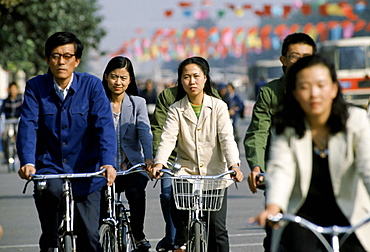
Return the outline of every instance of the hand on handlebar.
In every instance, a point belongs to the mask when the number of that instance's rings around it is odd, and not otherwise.
[[[147,171],[150,172],[153,165],[153,160],[151,159],[146,159],[145,162],[146,166],[143,168]]]
[[[36,173],[36,169],[35,169],[34,165],[33,165],[28,164],[24,166],[19,169],[18,174],[22,179],[30,180],[31,178],[30,174],[34,174]]]
[[[244,175],[240,169],[239,167],[235,167],[230,169],[232,170],[236,173],[232,174],[231,173],[231,177],[235,179],[236,182],[240,182],[244,179]]]
[[[107,179],[107,184],[108,186],[112,186],[115,180],[116,176],[116,169],[111,165],[104,165],[99,168],[101,169],[106,168],[106,172],[105,170],[104,175]]]
[[[253,193],[257,193],[257,188],[264,189],[262,188],[264,180],[264,175],[265,174],[261,173],[261,170],[259,166],[255,166],[252,171],[248,176],[248,184],[251,192]]]
[[[278,206],[274,204],[269,204],[271,205],[266,206],[266,209],[257,215],[253,217],[248,220],[248,223],[252,224],[256,224],[256,223],[263,227],[267,225],[265,224],[269,224],[272,225],[273,228],[275,224],[276,226],[276,223],[273,223],[267,220],[270,215],[276,215],[281,212],[281,210]]]
[[[163,165],[159,164],[157,164],[151,168],[150,173],[150,177],[153,178],[157,179],[161,177],[163,174],[164,173],[159,171],[163,168]]]

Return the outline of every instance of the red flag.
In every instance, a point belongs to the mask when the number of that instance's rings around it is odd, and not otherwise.
[[[167,17],[167,18],[172,16],[173,12],[172,10],[166,10],[164,13],[165,17]]]
[[[326,3],[325,3],[319,6],[319,13],[323,16],[328,16],[327,9],[328,4]]]
[[[180,2],[178,3],[180,7],[191,7],[192,6],[192,2]]]
[[[306,17],[307,16],[311,14],[311,4],[303,4],[301,8],[302,15],[303,13]]]
[[[355,25],[354,29],[356,33],[357,32],[358,32],[364,29],[366,25],[366,22],[363,20],[359,20]]]
[[[291,10],[292,7],[287,5],[284,5],[283,10],[283,19],[287,19],[287,16],[290,14]]]

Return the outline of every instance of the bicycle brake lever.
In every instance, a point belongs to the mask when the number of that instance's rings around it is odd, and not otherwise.
[[[25,185],[22,193],[25,194],[26,192],[27,187],[28,185],[31,181],[32,180],[28,180]]]
[[[154,188],[155,188],[158,182],[158,179],[157,179],[154,184],[153,187]]]

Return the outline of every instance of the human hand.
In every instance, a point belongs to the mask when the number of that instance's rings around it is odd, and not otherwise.
[[[108,186],[112,186],[115,180],[116,176],[116,169],[111,165],[104,165],[100,167],[100,170],[104,168],[106,168],[106,171],[103,173],[104,175],[107,179],[107,184]]]
[[[146,166],[143,168],[147,171],[150,172],[151,169],[153,165],[153,160],[151,159],[146,159],[145,162]]]
[[[28,180],[31,179],[30,173],[31,174],[35,174],[36,172],[36,170],[34,166],[35,165],[27,164],[26,165],[20,168],[18,172],[18,174],[20,177],[20,178]]]
[[[242,171],[241,171],[239,167],[232,167],[231,170],[232,170],[236,173],[232,175],[230,175],[234,178],[236,182],[240,182],[244,179],[244,175]]]
[[[249,224],[257,224],[263,227],[266,226],[267,222],[269,216],[274,215],[276,215],[281,212],[281,210],[278,206],[274,204],[271,204],[267,206],[266,209],[257,215],[253,217],[251,217],[248,221]]]
[[[257,193],[257,188],[258,184],[263,181],[264,177],[263,176],[259,176],[259,180],[258,181],[261,181],[258,183],[257,184],[257,177],[261,172],[261,170],[259,166],[255,166],[252,171],[248,176],[248,184],[251,192],[253,193]]]
[[[155,178],[156,179],[160,178],[163,174],[164,173],[159,171],[163,168],[163,165],[161,164],[156,164],[155,166],[151,168],[151,172],[150,174],[151,178]]]

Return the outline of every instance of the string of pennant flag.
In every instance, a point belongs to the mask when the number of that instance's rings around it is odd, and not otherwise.
[[[289,25],[285,24],[279,24],[275,26],[269,24],[261,27],[254,27],[250,28],[240,27],[228,27],[222,28],[215,26],[208,29],[204,27],[177,29],[157,29],[150,38],[133,38],[124,42],[118,50],[111,54],[111,56],[120,55],[124,55],[140,62],[154,60],[160,60],[164,61],[179,60],[195,55],[202,56],[206,58],[223,59],[229,56],[235,58],[239,58],[250,52],[259,53],[265,50],[280,50],[283,39],[289,34],[296,32],[303,32],[308,34],[316,41],[334,40],[353,37],[356,32],[370,32],[370,21],[360,19],[356,21],[347,20],[341,21],[333,21],[313,23],[308,23],[304,25],[296,24]]]
[[[167,18],[172,18],[177,13],[181,13],[184,17],[197,19],[198,20],[204,20],[208,18],[212,15],[222,19],[228,11],[234,14],[238,17],[243,17],[247,14],[253,13],[261,17],[280,17],[287,19],[293,10],[297,10],[306,16],[317,13],[323,16],[344,16],[351,20],[359,19],[357,15],[363,12],[367,6],[367,2],[364,0],[357,0],[354,5],[345,1],[340,1],[336,3],[328,3],[322,0],[320,0],[310,3],[305,3],[300,0],[293,0],[291,5],[268,4],[256,7],[254,4],[244,4],[226,3],[224,7],[216,10],[212,11],[208,7],[212,5],[212,1],[208,0],[203,0],[200,5],[190,1],[188,2],[178,2],[178,8],[168,8],[163,11],[163,15]]]

